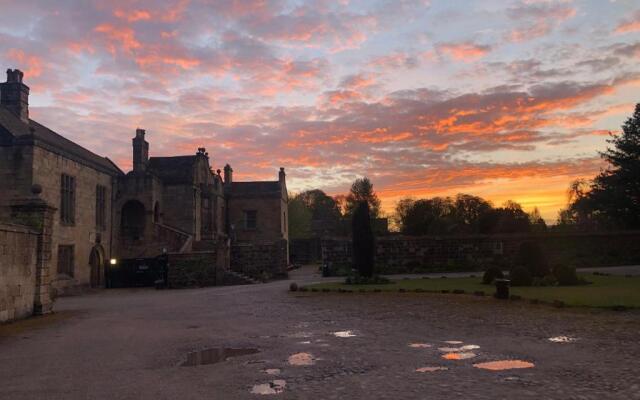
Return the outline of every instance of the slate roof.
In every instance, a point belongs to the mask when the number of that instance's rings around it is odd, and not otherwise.
[[[253,195],[276,194],[280,195],[281,191],[280,181],[256,181],[252,182],[231,182],[230,194],[243,196],[244,195]]]
[[[0,125],[16,139],[34,139],[48,145],[49,149],[55,152],[59,152],[66,157],[72,159],[108,173],[119,175],[124,173],[109,158],[102,157],[67,139],[50,129],[33,120],[29,120],[29,124],[24,123],[20,118],[10,111],[0,106]]]
[[[166,184],[191,184],[193,181],[193,170],[197,155],[192,155],[188,156],[160,157],[149,157],[149,171],[156,175]]]

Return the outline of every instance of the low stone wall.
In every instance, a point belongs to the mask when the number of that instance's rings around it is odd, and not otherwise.
[[[0,224],[0,322],[4,322],[27,317],[33,314],[36,285],[37,239],[37,234],[24,226],[5,224]]]
[[[585,234],[575,233],[557,233],[522,235],[484,235],[439,237],[429,236],[412,237],[404,236],[379,237],[376,241],[376,266],[380,273],[399,273],[450,270],[479,270],[498,262],[508,264],[514,260],[522,242],[533,241],[540,243],[545,250],[551,264],[571,264],[577,267],[593,267],[615,265],[640,264],[640,232],[626,232],[596,233]],[[351,241],[346,238],[324,238],[321,245],[323,263],[330,263],[334,266],[350,266],[352,262],[352,252]]]
[[[167,272],[167,281],[169,288],[183,288],[213,286],[224,284],[224,273],[225,269],[223,265],[219,265],[219,261],[217,256],[217,252],[215,251],[184,253],[172,253],[168,254]]]
[[[234,243],[231,247],[231,270],[235,271],[258,280],[286,277],[287,273],[287,240],[280,240],[274,242],[252,243]]]

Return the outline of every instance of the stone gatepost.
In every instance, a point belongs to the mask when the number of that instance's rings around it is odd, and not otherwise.
[[[50,313],[52,309],[53,302],[51,298],[50,286],[51,278],[53,216],[56,209],[40,198],[39,195],[43,189],[38,185],[33,185],[32,189],[33,197],[14,201],[11,206],[12,212],[12,220],[20,224],[25,225],[37,232],[37,256],[35,277],[34,314],[38,315]]]

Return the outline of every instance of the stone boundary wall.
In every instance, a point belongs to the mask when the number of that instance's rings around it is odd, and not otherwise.
[[[545,250],[551,264],[567,263],[579,267],[589,267],[640,264],[640,231],[625,232],[595,233],[564,233],[497,235],[445,236],[421,236],[417,237],[399,236],[380,237],[376,239],[376,266],[381,273],[401,273],[434,270],[464,270],[483,269],[495,262],[510,263],[515,259],[521,243],[529,241],[538,241]],[[352,254],[351,241],[346,238],[323,238],[321,245],[323,263],[330,263],[334,266],[350,266],[352,262]]]
[[[27,317],[32,315],[34,311],[34,301],[36,286],[36,273],[38,234],[23,226],[0,223],[0,323]]]
[[[283,277],[287,277],[287,240],[284,239],[273,242],[251,243],[233,243],[231,247],[231,270],[245,275],[258,280],[263,280]]]
[[[168,287],[173,288],[183,288],[213,286],[224,284],[225,267],[219,262],[217,251],[213,251],[185,253],[172,253],[168,254],[167,274]]]

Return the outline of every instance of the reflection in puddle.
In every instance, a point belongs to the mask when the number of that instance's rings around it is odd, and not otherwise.
[[[213,364],[224,361],[230,358],[258,353],[260,350],[253,348],[211,348],[193,352],[187,354],[187,359],[180,366],[193,366]]]
[[[424,373],[427,372],[432,372],[448,370],[448,368],[444,367],[422,367],[417,369],[416,368],[416,372]]]
[[[276,375],[280,374],[281,370],[278,368],[271,368],[263,370],[263,372],[269,375]]]
[[[410,342],[409,347],[414,348],[428,348],[433,347],[429,344],[425,343],[411,343]]]
[[[450,352],[452,353],[447,353],[443,355],[442,354],[442,358],[449,360],[461,360],[468,359],[476,357],[476,354],[471,352]]]
[[[314,335],[313,334],[312,332],[298,332],[291,334],[288,336],[295,338],[310,338]]]
[[[557,343],[567,343],[576,341],[577,339],[572,337],[566,336],[558,336],[554,337],[548,338],[549,341]]]
[[[516,369],[533,368],[535,364],[520,360],[499,360],[501,361],[496,361],[473,364],[474,367],[494,371],[499,371],[503,370]]]
[[[313,357],[310,353],[297,353],[290,356],[289,355],[288,362],[289,364],[297,366],[307,366],[312,365],[315,363],[315,359]]]
[[[342,331],[334,332],[333,335],[337,337],[346,338],[353,337],[357,336],[350,330],[346,330],[348,331]]]
[[[439,351],[444,352],[460,352],[479,349],[481,347],[477,345],[464,345],[466,346],[456,347],[442,347],[438,349]]]
[[[297,342],[300,344],[311,344],[311,341],[299,341],[301,342]]]
[[[463,344],[463,342],[461,341],[444,341],[444,343],[445,343],[453,345]]]
[[[278,394],[283,392],[285,388],[286,384],[286,380],[274,380],[270,382],[263,384],[254,385],[251,391],[252,394],[267,395]]]

